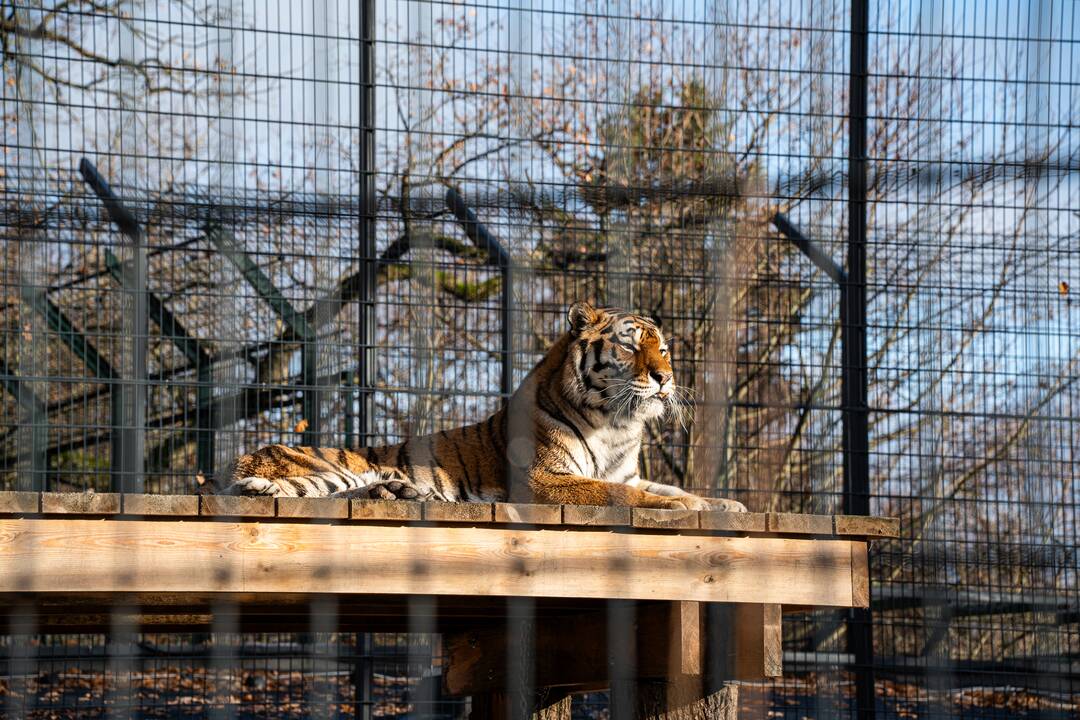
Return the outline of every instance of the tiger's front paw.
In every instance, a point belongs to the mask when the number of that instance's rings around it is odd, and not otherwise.
[[[685,495],[669,498],[676,503],[675,508],[683,507],[689,510],[708,510],[712,509],[710,504],[707,499],[701,497],[696,495]]]
[[[395,479],[378,482],[361,488],[356,488],[336,493],[331,496],[335,497],[361,499],[388,500],[410,500],[423,501],[432,496],[433,492],[418,487],[408,480]]]
[[[664,496],[647,493],[647,498],[639,505],[642,507],[682,510],[707,510],[712,509],[707,499],[694,495]]]
[[[721,498],[706,498],[712,510],[731,512],[748,512],[748,509],[740,502],[734,500]]]

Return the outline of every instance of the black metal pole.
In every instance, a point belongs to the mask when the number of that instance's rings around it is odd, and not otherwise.
[[[374,388],[376,381],[375,347],[377,274],[375,164],[375,0],[363,0],[360,4],[361,61],[359,152],[363,168],[360,180],[361,210],[362,214],[359,231],[359,245],[362,266],[360,278],[359,325],[359,340],[361,344],[358,360],[358,371],[360,390],[356,429],[360,438],[359,445],[369,444],[374,432]]]
[[[123,417],[122,427],[113,427],[114,438],[112,474],[114,492],[140,493],[144,491],[144,469],[146,414],[148,377],[147,363],[149,328],[147,285],[148,270],[145,237],[141,226],[89,160],[83,157],[79,165],[80,174],[102,202],[111,220],[130,241],[133,251],[133,259],[125,290],[131,297],[133,307],[132,358],[132,374],[130,387],[121,381],[112,389],[114,414],[118,409]]]
[[[843,510],[845,514],[868,515],[870,510],[867,345],[866,308],[867,178],[868,53],[869,0],[853,0],[851,15],[849,87],[848,225],[847,272],[841,287],[840,310],[842,357]],[[875,716],[875,695],[873,665],[873,633],[871,612],[868,608],[849,610],[847,625],[848,650],[854,655],[856,678],[856,716],[861,720],[869,720]]]
[[[357,361],[357,372],[360,388],[355,429],[357,437],[356,446],[370,445],[374,436],[374,389],[376,382],[375,345],[376,339],[377,251],[376,234],[375,147],[375,0],[363,0],[359,3],[361,72],[359,120],[359,152],[362,169],[360,180],[361,214],[359,231],[360,273],[358,333],[360,345]],[[359,635],[360,657],[354,669],[355,717],[361,720],[370,720],[373,716],[373,636],[367,632]],[[346,443],[353,443],[353,437],[346,437]]]
[[[487,263],[500,269],[502,276],[502,289],[500,310],[501,318],[502,367],[501,380],[501,392],[505,400],[513,393],[513,379],[512,356],[513,351],[512,312],[513,295],[512,290],[512,265],[509,253],[487,229],[468,206],[462,196],[453,188],[447,188],[444,202],[454,215],[473,244],[488,254]]]
[[[507,403],[514,390],[513,369],[513,318],[512,314],[513,294],[513,269],[507,254],[506,264],[501,266],[502,284],[501,302],[500,307],[501,327],[502,364],[500,382],[502,396]]]

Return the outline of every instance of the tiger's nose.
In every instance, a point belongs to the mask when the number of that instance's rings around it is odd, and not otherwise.
[[[672,379],[672,373],[656,369],[652,369],[650,372],[650,376],[662,387]]]

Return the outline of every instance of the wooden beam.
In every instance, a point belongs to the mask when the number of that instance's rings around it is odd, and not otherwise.
[[[899,536],[899,520],[895,518],[844,515],[835,515],[834,519],[835,523],[835,533],[842,536],[853,535],[853,536],[895,538]]]
[[[794,513],[767,513],[769,531],[778,533],[799,534],[828,535],[833,534],[833,517],[828,515],[814,515]]]
[[[699,511],[685,510],[659,509],[645,508],[632,508],[632,523],[634,527],[657,529],[697,529],[699,525]]]
[[[631,511],[630,507],[610,506],[563,505],[563,523],[570,525],[608,526],[631,525]]]
[[[701,529],[738,532],[753,532],[762,533],[767,532],[767,513],[741,513],[721,511],[699,511],[699,521]]]
[[[103,515],[118,514],[121,509],[121,495],[116,493],[94,493],[72,492],[68,493],[54,492],[43,492],[41,500],[41,509],[43,514],[54,514]]]
[[[275,498],[263,496],[250,496],[205,495],[200,497],[200,514],[206,516],[235,517],[275,517]]]
[[[562,525],[579,527],[630,528],[641,530],[679,530],[757,535],[775,535],[856,539],[897,537],[899,529],[897,519],[873,517],[644,509],[615,506],[549,505],[503,503],[456,503],[352,499],[350,514],[342,514],[343,504],[322,498],[290,498],[276,504],[266,497],[126,494],[121,496],[124,514],[191,515],[192,504],[200,504],[197,514],[210,517],[251,517],[276,519],[315,518],[342,521],[457,523],[492,525]],[[43,494],[33,493],[20,495],[0,490],[0,513],[41,514],[43,505],[66,515],[103,515],[105,504],[114,502],[82,493],[50,494],[46,503],[34,502]],[[137,512],[133,508],[144,508],[148,510]]]
[[[493,509],[491,503],[459,503],[434,501],[421,503],[423,520],[431,521],[465,523],[490,523],[493,519]]]
[[[353,499],[351,503],[351,519],[358,520],[416,521],[422,520],[421,503],[401,500],[359,500]]]
[[[119,520],[0,518],[0,592],[290,592],[361,593],[687,600],[714,602],[762,602],[847,607],[853,602],[852,541],[695,536],[666,533],[616,533],[602,531],[445,526],[341,525],[321,523]]]
[[[349,518],[350,513],[349,500],[342,498],[294,498],[282,497],[276,499],[276,516],[280,518],[339,519]]]
[[[7,514],[38,514],[40,511],[40,499],[41,495],[39,492],[21,491],[5,491],[0,494],[0,513]]]
[[[128,515],[153,516],[199,516],[199,497],[192,495],[164,495],[142,494],[125,494],[123,498],[123,514]]]
[[[528,524],[537,525],[562,524],[562,507],[558,505],[507,503],[494,503],[494,520],[498,523]]]

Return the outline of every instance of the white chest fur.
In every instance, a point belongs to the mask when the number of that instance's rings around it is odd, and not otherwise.
[[[639,456],[641,436],[643,427],[637,423],[624,427],[598,427],[585,436],[593,457],[588,458],[591,463],[595,457],[594,478],[619,482],[631,473],[636,474]]]

